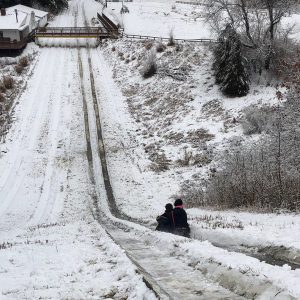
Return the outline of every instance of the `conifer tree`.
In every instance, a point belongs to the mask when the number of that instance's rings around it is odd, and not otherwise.
[[[238,35],[231,25],[227,25],[225,29],[222,32],[219,38],[219,43],[215,51],[215,57],[214,66],[216,81],[220,86],[221,91],[225,94],[231,96],[243,96],[247,94],[249,90],[249,77],[244,65],[244,59],[242,55],[242,46]]]
[[[68,7],[68,0],[0,0],[0,7],[9,7],[18,4],[22,4],[28,6],[39,6],[43,9],[48,10],[53,13],[57,13],[63,9]]]

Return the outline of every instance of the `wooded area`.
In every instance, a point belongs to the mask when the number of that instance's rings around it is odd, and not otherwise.
[[[67,8],[68,6],[68,1],[66,0],[0,0],[0,6],[3,7],[7,7],[15,5],[20,4],[33,7],[41,8],[45,10],[47,10],[53,13],[57,13],[63,9]]]

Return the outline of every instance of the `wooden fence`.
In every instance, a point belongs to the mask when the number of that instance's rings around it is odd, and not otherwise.
[[[135,35],[123,33],[122,32],[122,36],[126,38],[132,39],[151,40],[155,40],[168,41],[169,39],[170,38],[165,38],[154,36],[139,35]],[[178,39],[174,38],[174,41],[181,42],[185,42],[204,43],[217,43],[217,40],[211,39],[206,39],[202,38],[198,39]]]

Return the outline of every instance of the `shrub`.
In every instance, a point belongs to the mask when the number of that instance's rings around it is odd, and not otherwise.
[[[15,69],[16,73],[20,75],[23,71],[24,69],[25,68],[20,65],[18,63],[15,67]]]
[[[14,79],[10,76],[4,76],[3,79],[3,84],[6,89],[12,89],[14,85]]]
[[[169,32],[169,37],[168,44],[166,45],[170,46],[174,46],[175,44],[174,33],[172,28]]]
[[[151,41],[146,41],[144,45],[146,49],[146,50],[150,50],[153,46],[153,42]]]
[[[162,41],[159,41],[156,46],[156,51],[160,53],[161,52],[163,52],[166,48],[166,47],[163,43]]]
[[[29,61],[27,57],[22,57],[19,61],[19,63],[18,64],[22,67],[24,68],[28,66],[29,65]]]
[[[143,65],[141,73],[144,78],[148,78],[151,77],[156,74],[157,70],[156,55],[156,54],[153,50],[148,56],[145,61]]]
[[[266,129],[268,122],[268,112],[270,112],[266,109],[253,107],[252,108],[248,108],[245,112],[245,113],[244,117],[242,121],[242,126],[244,134],[249,135],[257,133],[261,133]]]
[[[5,93],[6,91],[6,87],[5,87],[3,82],[0,82],[0,93]]]
[[[2,93],[0,93],[0,102],[4,102],[5,100],[5,95]]]
[[[188,208],[203,206],[205,205],[204,198],[204,192],[201,184],[189,181],[185,181],[181,186],[179,193],[184,200],[185,198],[185,206]]]
[[[165,170],[169,170],[169,168],[171,161],[166,157],[165,153],[156,153],[151,156],[151,160],[153,161],[150,165],[150,170],[157,173],[167,171]]]
[[[291,94],[287,99],[283,106],[276,109],[268,120],[268,130],[258,143],[249,146],[249,143],[232,149],[224,154],[223,167],[212,175],[206,193],[206,199],[207,203],[215,206],[220,206],[228,208],[243,207],[268,210],[273,211],[281,210],[300,211],[300,159],[299,155],[300,151],[300,132],[299,128],[300,116],[299,94]]]
[[[187,151],[187,149],[185,149],[184,152],[183,158],[181,158],[177,160],[177,164],[182,167],[188,166],[191,165],[193,158],[193,152],[191,151]]]

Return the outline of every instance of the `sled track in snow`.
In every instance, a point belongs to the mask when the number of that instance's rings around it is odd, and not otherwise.
[[[89,67],[91,84],[93,99],[93,104],[96,116],[97,129],[98,141],[98,152],[100,157],[105,186],[106,193],[109,200],[109,204],[112,214],[118,218],[121,218],[122,216],[115,203],[109,177],[107,170],[107,166],[105,158],[105,151],[104,146],[102,142],[102,133],[101,128],[99,111],[98,107],[97,98],[94,85],[94,78],[93,73],[91,67],[91,59],[89,56]],[[95,184],[95,178],[93,172],[94,167],[93,158],[92,148],[91,143],[91,135],[89,123],[89,117],[87,101],[85,94],[85,87],[83,81],[83,65],[79,49],[78,51],[78,56],[79,70],[81,81],[81,86],[84,117],[85,127],[85,132],[87,147],[87,156],[89,167],[89,176],[91,181],[94,186]],[[172,299],[172,297],[160,287],[152,277],[135,261],[127,254],[130,259],[136,266],[139,271],[142,275],[145,283],[156,295],[160,299]],[[98,205],[98,200],[95,195],[93,204],[96,212],[94,215],[95,219],[102,224],[103,224],[100,218],[100,213]],[[117,243],[117,241],[107,232],[110,237]]]

